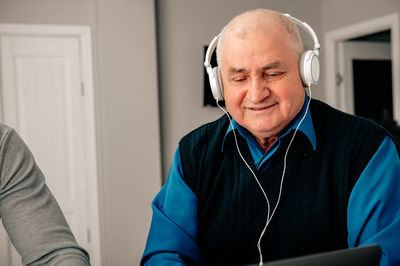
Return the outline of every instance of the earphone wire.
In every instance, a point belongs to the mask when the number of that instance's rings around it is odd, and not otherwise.
[[[309,109],[309,107],[311,100],[312,95],[311,94],[310,84],[308,84],[307,89],[308,87],[309,97],[306,108],[306,110],[302,118],[299,123],[296,127],[295,131],[290,141],[287,149],[285,153],[284,160],[284,166],[282,175],[281,180],[280,189],[278,199],[276,204],[267,224],[268,225],[274,214],[280,201],[282,188],[283,186],[283,182],[286,170],[286,167],[287,163],[286,163],[288,152],[294,139],[299,127],[301,127],[300,126],[305,118]]]
[[[232,121],[229,115],[226,110],[219,105],[218,100],[216,100],[216,103],[219,108],[223,111],[228,118],[229,120],[229,122],[233,132],[236,146],[238,153],[242,160],[250,171],[255,179],[263,194],[266,200],[267,204],[267,218],[269,218],[270,212],[270,204],[267,196],[258,179],[256,175],[247,162],[244,158],[240,150],[237,139],[236,133],[234,129]]]
[[[312,85],[308,84],[309,99],[308,100],[306,110],[302,118],[297,126],[293,135],[286,150],[284,158],[284,163],[282,175],[280,185],[280,190],[279,190],[277,202],[271,214],[270,213],[270,203],[268,198],[265,192],[256,175],[247,162],[244,158],[240,150],[238,143],[236,134],[233,125],[232,121],[229,115],[226,110],[219,105],[218,99],[216,99],[216,104],[225,114],[227,116],[234,135],[235,142],[238,153],[242,160],[245,164],[252,174],[263,194],[267,204],[267,216],[266,223],[260,235],[257,243],[257,247],[259,254],[260,261],[259,266],[263,266],[263,259],[261,247],[261,241],[272,218],[275,213],[278,206],[280,202],[283,186],[284,177],[286,172],[286,167],[287,163],[286,162],[288,153],[292,143],[300,126],[304,120],[308,112],[312,96],[311,93],[311,86]]]

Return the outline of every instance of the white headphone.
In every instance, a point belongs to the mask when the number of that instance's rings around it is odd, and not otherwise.
[[[318,57],[320,49],[320,45],[317,37],[315,33],[311,27],[306,23],[299,20],[293,17],[288,14],[283,14],[296,24],[302,28],[312,37],[314,44],[313,50],[308,50],[303,52],[300,58],[299,63],[299,72],[304,86],[308,87],[312,84],[316,84],[318,82],[320,71],[319,61]],[[218,40],[220,36],[220,34],[214,37],[209,46],[206,53],[204,64],[209,77],[209,80],[212,93],[215,100],[220,101],[224,100],[223,89],[222,81],[220,71],[218,66],[214,67],[211,66],[211,58],[214,51],[217,45]]]

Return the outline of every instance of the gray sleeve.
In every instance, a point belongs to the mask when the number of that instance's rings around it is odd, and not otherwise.
[[[21,256],[23,264],[34,265],[90,265],[88,253],[78,245],[70,229],[58,204],[46,184],[43,174],[36,164],[29,149],[14,130],[0,125],[0,214],[4,226],[14,246]]]

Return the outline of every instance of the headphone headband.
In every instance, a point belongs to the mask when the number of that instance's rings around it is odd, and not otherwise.
[[[312,28],[305,22],[303,22],[293,17],[289,14],[285,13],[287,14],[282,14],[291,20],[297,25],[304,29],[312,38],[314,43],[314,47],[313,49],[318,57],[319,54],[320,48],[320,45],[317,36]]]

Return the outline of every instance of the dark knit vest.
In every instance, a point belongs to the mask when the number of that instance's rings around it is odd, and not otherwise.
[[[313,100],[310,107],[317,142],[315,151],[307,137],[299,130],[288,153],[286,171],[281,199],[276,212],[266,231],[261,243],[264,261],[286,258],[347,247],[347,206],[350,194],[355,183],[387,133],[380,127],[367,120],[340,112],[319,101]],[[184,180],[198,197],[198,230],[197,241],[202,251],[205,265],[239,265],[259,262],[257,242],[266,221],[267,206],[264,198],[250,171],[240,159],[234,141],[233,134],[229,134],[222,153],[221,147],[229,122],[225,116],[216,121],[205,125],[193,131],[184,137],[179,144]],[[265,171],[256,171],[251,154],[244,139],[238,134],[239,147],[246,160],[254,170],[266,193],[273,208],[276,204],[283,167],[283,158],[293,132],[282,139],[282,143],[271,159],[270,167]]]

